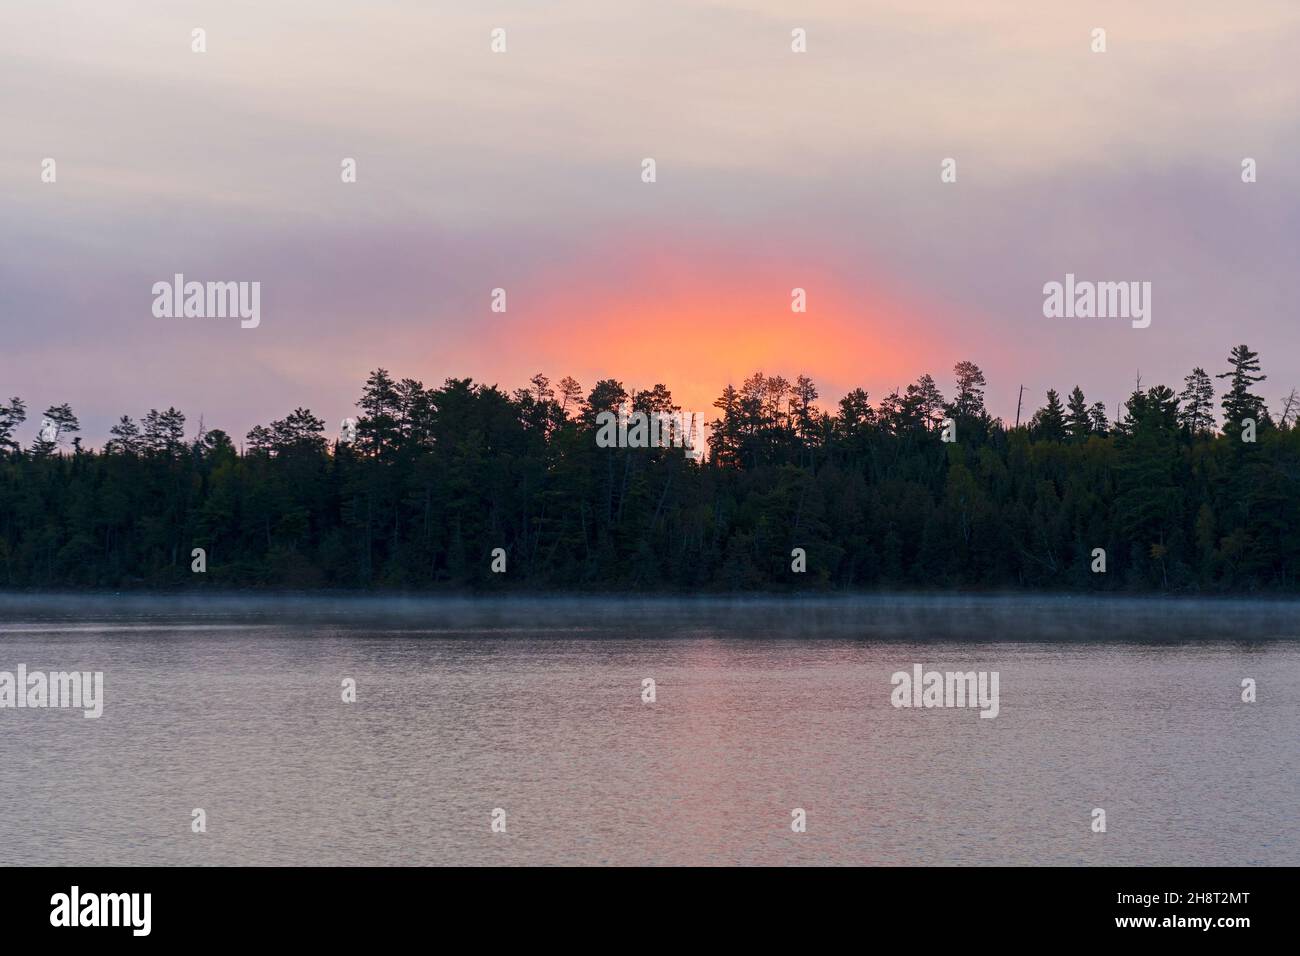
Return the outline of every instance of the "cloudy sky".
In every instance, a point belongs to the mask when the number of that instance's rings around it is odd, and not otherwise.
[[[815,378],[827,407],[856,385],[877,397],[929,370],[949,390],[953,363],[969,357],[986,370],[991,411],[1011,419],[1020,383],[1035,407],[1046,389],[1078,386],[1113,412],[1136,376],[1177,386],[1194,365],[1221,372],[1229,347],[1242,340],[1261,352],[1272,405],[1300,382],[1296,303],[1300,249],[1300,6],[1290,0],[1043,3],[1039,0],[524,0],[208,0],[4,0],[0,27],[0,394],[23,396],[32,412],[70,401],[93,445],[118,416],[171,405],[237,436],[302,404],[337,426],[374,366],[433,384],[455,374],[514,388],[535,372],[644,387],[663,381],[687,409],[708,409],[722,386],[755,370]],[[1085,280],[1152,282],[1152,326],[1135,330],[1126,319],[1044,319],[1042,286],[1070,272]],[[237,319],[156,319],[151,287],[178,272],[191,279],[261,282],[261,326],[242,330]],[[808,312],[790,312],[792,288],[807,289]],[[340,182],[343,158],[356,158],[358,182]],[[507,289],[507,313],[489,310],[494,287]],[[944,158],[957,160],[957,183],[939,181]],[[807,53],[791,52],[792,29],[807,30]],[[1257,160],[1258,182],[1241,182],[1243,158]],[[492,29],[505,29],[507,53],[490,51]],[[641,182],[643,158],[657,161],[657,182]],[[41,182],[43,159],[57,161],[57,182]],[[205,29],[207,53],[191,52],[193,29]],[[1091,52],[1096,27],[1106,30],[1106,53]]]

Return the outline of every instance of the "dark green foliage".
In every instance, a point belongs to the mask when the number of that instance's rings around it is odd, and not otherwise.
[[[677,407],[664,385],[631,394],[615,379],[599,381],[585,399],[572,378],[555,387],[541,374],[513,394],[457,378],[434,390],[376,369],[364,387],[354,445],[327,444],[323,423],[304,408],[249,433],[241,453],[223,431],[203,428],[187,441],[182,413],[150,411],[140,426],[123,416],[102,453],[62,444],[77,422],[66,405],[45,412],[60,421],[60,439],[20,451],[14,433],[26,410],[17,398],[0,407],[0,587],[219,587],[442,589],[694,590],[936,588],[1214,591],[1295,590],[1300,584],[1300,432],[1284,419],[1274,426],[1249,386],[1260,379],[1254,353],[1234,348],[1226,418],[1253,412],[1261,424],[1255,445],[1213,433],[1205,373],[1197,369],[1181,397],[1164,386],[1135,391],[1113,428],[1077,387],[1065,407],[1054,390],[1029,427],[1009,430],[984,410],[982,373],[970,362],[957,366],[955,398],[948,404],[929,375],[874,405],[857,389],[823,412],[812,380],[755,374],[717,399],[708,460],[697,464],[676,448],[600,448],[595,441],[598,413],[621,407],[668,412]],[[1107,574],[1090,573],[1092,549],[1107,550]],[[491,550],[507,552],[507,574],[490,573]],[[791,573],[791,548],[807,552],[807,573]],[[207,573],[190,572],[193,548],[207,550]],[[944,416],[956,422],[956,443],[941,442]]]
[[[1064,422],[1065,429],[1072,441],[1084,441],[1093,432],[1093,420],[1083,392],[1079,386],[1075,386],[1070,394],[1068,402],[1068,409]]]
[[[1050,388],[1047,392],[1047,404],[1036,412],[1030,423],[1030,431],[1036,440],[1054,442],[1063,441],[1067,436],[1067,423],[1064,409],[1060,401],[1058,393]]]

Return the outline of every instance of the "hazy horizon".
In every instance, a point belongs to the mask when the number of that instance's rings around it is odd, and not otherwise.
[[[235,436],[306,405],[336,431],[374,367],[436,386],[451,375],[515,389],[537,371],[591,385],[605,376],[642,389],[663,382],[683,408],[708,412],[721,389],[755,371],[815,379],[824,409],[857,386],[877,400],[928,371],[949,395],[952,365],[968,358],[985,370],[989,412],[1011,423],[1022,383],[1027,413],[1076,384],[1113,414],[1135,379],[1178,387],[1194,365],[1223,372],[1229,348],[1243,341],[1261,354],[1272,408],[1300,381],[1294,334],[1300,207],[1297,45],[1300,7],[1258,2],[1224,17],[1219,3],[1098,3],[1074,12],[1021,3],[812,2],[793,9],[772,0],[468,5],[326,1],[291,10],[248,2],[102,5],[56,0],[0,8],[0,109],[8,119],[0,164],[1,400],[21,395],[30,412],[19,438],[29,444],[45,407],[70,402],[88,445],[100,446],[117,417],[170,406]],[[1153,323],[1143,330],[1122,319],[1044,319],[1042,285],[1070,274],[1093,281],[1151,281]],[[191,280],[261,282],[260,327],[223,319],[160,319],[151,314],[152,285],[179,272]],[[807,313],[791,313],[791,289],[807,290]],[[508,312],[490,311],[492,289],[507,289]],[[941,161],[956,159],[957,182],[940,182]],[[791,52],[793,29],[807,30],[807,53]],[[1241,162],[1255,159],[1259,181],[1242,183]],[[492,29],[506,30],[507,52],[491,52]],[[1106,29],[1106,53],[1089,49],[1094,28]],[[355,158],[357,182],[341,182],[340,164]],[[641,182],[643,158],[656,159],[656,182]],[[193,29],[206,30],[206,53],[191,52]],[[44,159],[57,161],[57,181],[42,182]]]

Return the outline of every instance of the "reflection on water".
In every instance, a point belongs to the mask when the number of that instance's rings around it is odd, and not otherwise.
[[[865,864],[1300,864],[1300,610],[1293,604],[891,597],[807,602],[611,601],[205,601],[0,598],[0,670],[104,670],[104,716],[94,721],[64,710],[0,709],[0,864],[376,864],[664,863]],[[936,670],[999,671],[1001,704],[995,720],[972,709],[894,709],[889,676],[918,664]],[[1258,703],[1241,703],[1243,677],[1258,681]],[[1090,832],[1092,808],[1106,808],[1107,833]],[[807,809],[807,833],[790,832],[793,808]],[[192,809],[206,810],[207,834],[190,832]],[[507,834],[490,832],[490,813],[506,810]],[[345,677],[357,680],[357,703],[340,700]],[[645,677],[656,680],[656,703],[641,702]]]

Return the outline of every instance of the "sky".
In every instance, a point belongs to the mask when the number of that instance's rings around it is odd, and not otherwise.
[[[1296,309],[1300,239],[1300,5],[1292,0],[1069,2],[1033,0],[554,0],[550,2],[359,0],[5,0],[0,5],[0,397],[21,396],[30,409],[22,440],[34,439],[44,407],[70,402],[89,445],[100,445],[117,416],[173,406],[235,436],[305,405],[337,431],[374,367],[434,385],[453,375],[515,389],[536,372],[645,389],[662,381],[686,410],[709,411],[721,388],[753,373],[812,376],[828,409],[855,386],[877,399],[928,371],[950,393],[954,363],[969,358],[986,371],[990,411],[1012,420],[1022,384],[1027,412],[1077,385],[1113,412],[1136,380],[1178,386],[1195,365],[1217,374],[1238,341],[1259,350],[1268,379],[1260,388],[1274,409],[1300,378]],[[1152,283],[1152,324],[1140,330],[1123,318],[1044,318],[1043,285],[1065,278]],[[179,273],[188,280],[261,282],[260,325],[242,329],[237,318],[156,318],[152,286]],[[806,290],[807,312],[791,311],[792,289]],[[506,313],[491,311],[494,288],[506,289]],[[806,30],[806,53],[792,52],[792,30]],[[341,181],[343,159],[356,160],[356,182]],[[1255,160],[1258,181],[1242,182],[1242,161]],[[956,161],[956,182],[940,181],[946,158]],[[205,30],[206,53],[193,52],[193,29]],[[643,159],[655,160],[655,182],[642,182]],[[505,30],[505,53],[491,50],[495,28]],[[1106,52],[1093,52],[1095,28],[1105,29]],[[55,160],[56,181],[42,182],[45,159]]]

